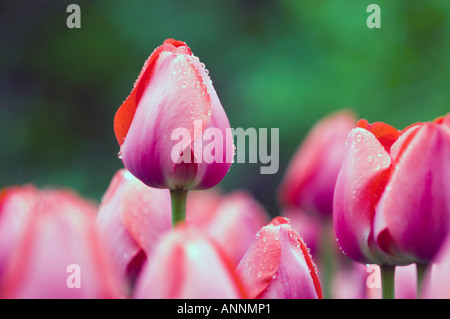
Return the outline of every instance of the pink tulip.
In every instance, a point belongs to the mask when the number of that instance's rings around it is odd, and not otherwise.
[[[97,228],[106,244],[107,252],[111,257],[118,273],[125,275],[131,279],[137,275],[147,256],[151,254],[162,234],[171,229],[171,204],[169,190],[151,188],[141,182],[125,169],[121,169],[114,176],[102,200],[97,218]]]
[[[253,240],[255,235],[260,228],[269,222],[269,217],[262,205],[258,202],[247,192],[242,189],[220,197],[208,190],[206,191],[199,191],[196,197],[188,198],[187,217],[187,224],[194,225],[216,241],[234,265],[237,265],[247,250]],[[207,209],[210,203],[211,209]],[[203,203],[203,208],[199,206]]]
[[[375,123],[370,125],[365,121],[360,121],[357,127],[351,131],[348,138],[345,158],[337,180],[334,198],[334,224],[339,244],[347,255],[357,261],[365,263],[404,265],[414,262],[427,263],[432,260],[446,235],[449,227],[450,205],[450,129],[450,115],[432,122],[413,125],[400,132],[385,123]]]
[[[151,187],[175,189],[204,189],[212,187],[219,183],[230,169],[233,153],[233,142],[228,120],[204,66],[192,53],[189,47],[183,42],[168,39],[154,51],[144,65],[131,93],[116,113],[114,121],[115,134],[121,147],[120,152],[125,167],[140,180]],[[185,132],[180,136],[179,131]]]
[[[40,191],[31,186],[25,186],[4,190],[1,197],[0,210],[0,238],[2,245],[0,256],[2,269],[0,285],[0,297],[6,298],[122,298],[122,290],[119,279],[115,276],[108,259],[104,253],[103,244],[99,238],[95,229],[95,217],[96,207],[72,192],[64,190],[44,190]]]
[[[224,299],[245,298],[246,294],[230,262],[218,246],[210,239],[197,229],[186,224],[178,224],[174,230],[164,235],[145,267],[142,274],[138,279],[134,296],[135,298],[166,299]]]
[[[344,157],[344,145],[348,134],[355,125],[356,119],[354,115],[348,111],[340,111],[329,116],[323,119],[314,126],[305,139],[295,154],[285,174],[279,190],[279,198],[283,206],[294,206],[302,209],[308,211],[318,212],[327,215],[331,215],[332,211],[332,204],[334,188],[338,173]]]
[[[271,299],[311,299],[322,298],[321,288],[314,263],[305,244],[299,234],[291,226],[289,220],[283,217],[276,217],[266,226],[261,229],[257,234],[253,243],[237,267],[237,271],[245,286],[250,298]]]

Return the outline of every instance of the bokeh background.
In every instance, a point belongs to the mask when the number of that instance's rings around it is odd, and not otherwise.
[[[280,128],[280,169],[276,175],[259,175],[260,164],[235,164],[220,185],[225,191],[244,188],[250,190],[273,215],[277,214],[276,191],[288,162],[307,132],[318,119],[336,110],[347,107],[371,122],[384,121],[400,129],[414,122],[431,120],[449,111],[450,83],[450,0],[411,1],[407,0],[337,0],[296,1],[292,0],[164,1],[79,1],[43,0],[37,1],[1,0],[0,9],[0,186],[33,183],[41,187],[54,186],[73,188],[90,199],[99,202],[116,170],[123,166],[117,155],[119,148],[113,132],[113,120],[115,112],[129,93],[143,63],[153,50],[167,38],[185,41],[207,67],[232,127]],[[68,29],[66,8],[71,2],[81,6],[81,29]],[[371,2],[381,6],[381,29],[368,29],[366,8]]]

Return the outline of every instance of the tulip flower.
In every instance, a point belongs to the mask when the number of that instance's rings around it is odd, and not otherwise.
[[[101,236],[105,242],[107,251],[113,261],[116,270],[120,275],[128,278],[132,284],[133,283],[148,255],[152,253],[159,239],[163,233],[171,229],[171,204],[169,190],[151,188],[144,184],[125,169],[120,169],[114,176],[100,204],[96,226]]]
[[[211,194],[210,190],[205,191],[199,191],[190,195],[197,195],[189,198],[187,202],[187,223],[197,227],[206,234],[215,240],[229,258],[233,265],[237,265],[247,250],[258,230],[269,222],[269,218],[267,213],[260,203],[255,200],[250,193],[243,190],[238,190],[226,195],[219,196],[215,193]],[[212,209],[207,209],[209,205]]]
[[[347,136],[356,123],[356,118],[350,111],[340,111],[329,116],[323,119],[314,126],[296,152],[289,165],[279,189],[279,195],[280,201],[283,206],[294,206],[306,211],[318,212],[324,215],[331,215],[334,188],[338,173],[344,157],[344,147]]]
[[[213,187],[221,181],[230,168],[233,152],[233,144],[229,122],[206,70],[204,66],[184,42],[168,39],[154,51],[145,63],[131,93],[115,114],[114,129],[120,148],[120,156],[126,168],[135,176],[149,186],[158,188],[181,189],[205,189]]]
[[[363,119],[348,136],[345,158],[337,180],[334,198],[334,222],[336,233],[340,246],[348,256],[361,263],[374,263],[382,265],[405,265],[413,262],[426,264],[432,260],[446,235],[449,227],[450,200],[450,119],[450,114],[433,122],[415,124],[400,132],[385,123],[374,123],[370,125]]]
[[[297,231],[292,228],[288,219],[283,217],[275,217],[268,225],[263,227],[257,234],[253,243],[237,267],[237,271],[245,286],[250,298],[271,299],[311,299],[322,298],[322,292],[315,265],[303,240],[300,236]]]
[[[96,207],[72,192],[65,190],[38,190],[31,186],[26,186],[5,189],[2,193],[0,201],[0,234],[2,245],[0,256],[1,266],[0,297],[5,298],[90,298],[122,298],[122,285],[112,269],[108,259],[104,252],[104,247],[95,229],[95,219]]]
[[[134,297],[140,299],[148,298],[153,299],[223,299],[246,298],[246,293],[230,262],[218,246],[208,237],[194,227],[181,223],[176,226],[172,231],[165,234],[158,244],[156,249],[145,266],[136,286]]]

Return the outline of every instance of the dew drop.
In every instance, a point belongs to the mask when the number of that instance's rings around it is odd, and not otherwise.
[[[361,142],[362,138],[360,134],[359,134],[357,135],[356,136],[356,140],[357,142]]]

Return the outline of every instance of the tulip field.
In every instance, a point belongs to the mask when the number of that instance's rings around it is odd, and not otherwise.
[[[173,1],[143,3],[78,4],[43,2],[45,13],[39,5],[19,2],[2,4],[5,13],[0,19],[11,26],[10,33],[1,30],[2,59],[0,124],[5,138],[0,179],[0,299],[182,299],[168,310],[173,315],[277,314],[271,300],[304,299],[450,299],[450,113],[449,102],[450,4],[434,0],[413,9],[406,0],[338,4],[327,0],[320,4],[235,1],[215,5],[197,3],[192,7]],[[206,14],[195,21],[197,9]],[[223,300],[219,306],[205,300]]]

